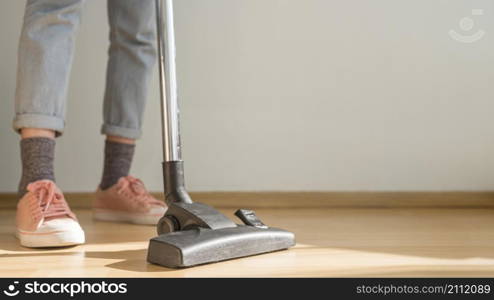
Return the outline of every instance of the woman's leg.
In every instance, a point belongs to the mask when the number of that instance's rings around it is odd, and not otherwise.
[[[110,40],[109,59],[107,69],[106,87],[103,111],[104,121],[101,132],[106,135],[105,152],[103,176],[96,195],[94,215],[96,219],[110,221],[124,221],[142,224],[156,224],[165,211],[164,203],[157,200],[148,193],[141,181],[133,177],[128,176],[135,148],[135,139],[140,138],[143,113],[147,96],[147,90],[156,59],[155,40],[156,31],[155,14],[155,0],[108,0],[108,12],[110,27]]]
[[[24,21],[19,44],[16,98],[16,114],[13,125],[15,130],[21,133],[22,176],[19,186],[20,199],[17,206],[16,219],[17,235],[22,245],[28,247],[44,247],[65,246],[84,243],[84,233],[54,180],[53,166],[55,146],[55,137],[62,133],[64,126],[65,105],[69,76],[73,55],[75,32],[79,24],[83,0],[29,0],[26,5]]]

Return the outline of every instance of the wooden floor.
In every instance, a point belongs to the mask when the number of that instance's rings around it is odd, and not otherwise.
[[[193,277],[296,277],[317,276],[354,277],[452,276],[494,276],[494,209],[409,209],[260,209],[256,212],[268,224],[285,228],[294,231],[297,237],[297,246],[291,250],[186,269],[174,270],[151,265],[145,262],[148,239],[154,236],[154,227],[97,222],[92,221],[89,209],[76,211],[87,234],[87,243],[82,246],[53,250],[34,250],[20,247],[13,234],[14,210],[0,211],[0,273],[1,277]],[[234,210],[227,210],[230,215]]]

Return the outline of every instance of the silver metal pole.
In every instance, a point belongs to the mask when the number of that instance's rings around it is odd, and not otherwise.
[[[163,152],[164,162],[175,161],[181,161],[181,147],[179,127],[179,113],[177,87],[176,68],[176,55],[174,25],[173,8],[173,0],[156,0],[157,26],[157,39],[158,51],[161,109]]]

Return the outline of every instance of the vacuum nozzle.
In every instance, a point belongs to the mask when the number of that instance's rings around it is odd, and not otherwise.
[[[186,267],[258,254],[286,249],[295,245],[295,238],[293,233],[280,229],[267,227],[257,216],[253,210],[239,209],[235,214],[246,225],[238,225],[218,211],[208,205],[196,202],[190,203],[172,202],[164,216],[160,220],[157,227],[158,236],[150,240],[147,260],[152,263],[174,268],[179,267]]]
[[[172,268],[183,267],[187,267],[214,262],[281,250],[291,247],[295,244],[295,239],[293,233],[281,229],[273,228],[260,228],[252,226],[240,225],[236,227],[213,229],[199,228],[183,231],[179,231],[161,235],[150,240],[147,260],[152,263]]]

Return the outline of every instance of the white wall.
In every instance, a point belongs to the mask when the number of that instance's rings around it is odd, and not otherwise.
[[[494,187],[494,1],[490,0],[243,0],[176,0],[176,18],[184,152],[188,188],[194,190],[488,190]],[[107,42],[106,1],[87,1],[71,81],[66,135],[58,141],[56,168],[58,182],[67,191],[89,191],[95,188],[101,173],[103,139],[99,134]],[[16,65],[16,48],[25,1],[1,0],[0,8],[0,192],[15,191],[19,175],[18,137],[11,131]],[[161,149],[159,121],[158,87],[154,81],[146,114],[145,135],[139,143],[133,173],[143,178],[152,190],[161,190]],[[449,29],[459,29],[458,21],[476,8],[484,9],[484,16],[473,16],[477,26],[470,32],[482,29],[488,33],[479,42],[468,44],[455,41],[448,36]]]

